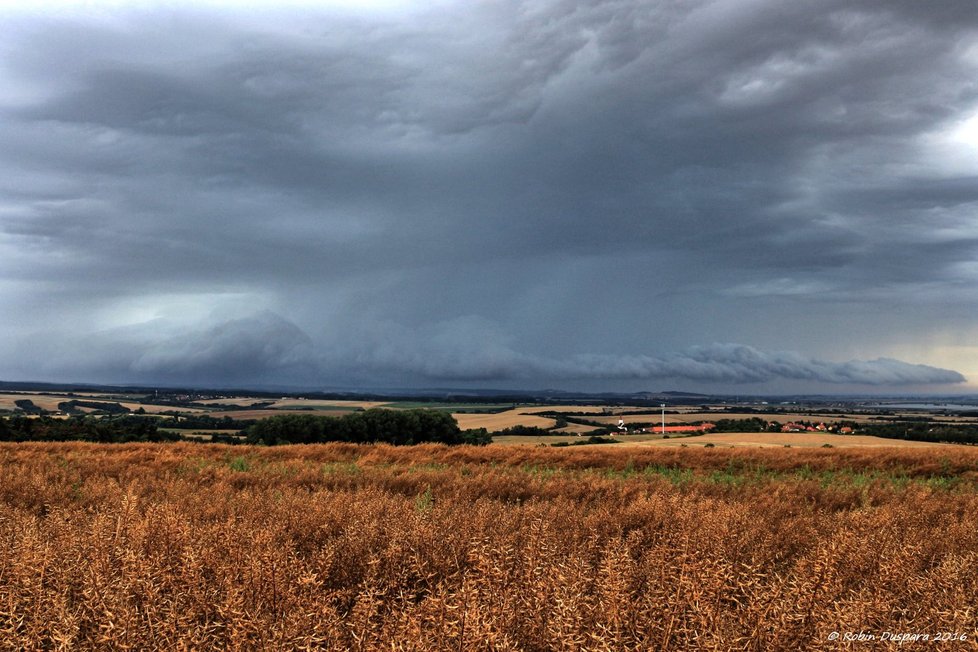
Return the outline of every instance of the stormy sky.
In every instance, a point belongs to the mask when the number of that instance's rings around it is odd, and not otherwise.
[[[550,388],[628,391],[963,393],[978,391],[978,9],[971,0],[891,0],[788,2],[782,0],[387,2],[284,3],[0,3],[0,379],[229,386]]]

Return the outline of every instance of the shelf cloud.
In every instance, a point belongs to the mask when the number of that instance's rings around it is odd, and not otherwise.
[[[462,318],[439,324],[422,334],[391,325],[357,337],[344,337],[341,347],[316,347],[311,338],[294,324],[269,310],[196,328],[155,322],[110,331],[74,341],[66,340],[51,350],[44,369],[55,377],[73,378],[82,370],[106,381],[220,386],[272,384],[333,385],[339,381],[395,383],[414,378],[432,384],[463,382],[524,383],[528,381],[642,381],[711,383],[736,386],[794,381],[875,388],[961,384],[967,379],[956,371],[884,358],[862,361],[831,362],[808,358],[793,352],[769,352],[739,344],[713,344],[660,355],[617,355],[583,354],[551,358],[515,351],[490,322],[476,318]]]

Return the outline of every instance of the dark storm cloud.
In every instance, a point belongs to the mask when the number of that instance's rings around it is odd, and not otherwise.
[[[320,383],[343,379],[360,382],[397,382],[407,378],[422,379],[431,383],[484,381],[511,382],[531,379],[566,380],[661,380],[735,384],[740,385],[789,380],[844,385],[885,386],[921,386],[963,383],[966,379],[955,371],[885,359],[836,363],[811,359],[792,352],[765,352],[745,345],[715,344],[659,356],[577,355],[559,359],[518,352],[492,322],[473,317],[458,318],[418,333],[388,324],[376,327],[351,348],[348,339],[334,348],[317,349],[310,338],[296,325],[267,310],[256,314],[214,323],[198,328],[155,322],[50,344],[44,366],[46,372],[68,379],[81,372],[117,382],[162,382],[172,384],[227,386],[236,382],[273,384]]]
[[[743,2],[611,2],[451,3],[387,13],[253,10],[129,9],[90,15],[36,11],[1,15],[0,76],[8,90],[0,101],[0,295],[9,319],[8,340],[49,329],[65,315],[83,333],[136,319],[126,311],[136,297],[152,316],[180,317],[173,295],[199,299],[220,314],[226,293],[280,313],[301,331],[271,328],[269,352],[251,358],[263,335],[220,331],[200,316],[187,342],[159,339],[133,346],[112,368],[150,378],[246,378],[343,373],[410,379],[679,378],[695,382],[804,382],[879,386],[961,382],[955,373],[888,360],[831,364],[821,359],[891,356],[931,331],[918,307],[938,305],[959,328],[974,328],[968,314],[978,307],[975,163],[944,157],[942,135],[978,111],[978,12],[967,1],[824,3]],[[285,362],[303,337],[324,361],[310,371]],[[835,325],[844,329],[847,351],[833,355]],[[747,341],[754,347],[694,346],[713,341]],[[894,332],[880,343],[878,318]],[[472,330],[472,315],[494,326]],[[21,369],[34,362],[12,351]]]
[[[477,318],[461,318],[440,324],[426,333],[410,333],[381,329],[374,331],[360,350],[339,355],[325,364],[341,364],[353,369],[367,369],[375,373],[396,373],[427,378],[433,381],[513,380],[531,378],[560,379],[667,379],[700,382],[745,384],[789,380],[848,385],[887,386],[957,384],[966,380],[959,372],[883,358],[867,361],[855,360],[838,363],[813,359],[791,352],[765,352],[749,346],[733,344],[714,344],[662,355],[576,355],[558,359],[530,355],[516,351],[493,324]]]
[[[320,370],[315,366],[312,341],[298,327],[274,313],[264,311],[253,315],[191,327],[156,320],[132,327],[111,329],[85,336],[67,337],[58,342],[39,343],[46,351],[38,371],[53,377],[65,379],[87,378],[108,382],[160,382],[172,384],[227,386],[240,382],[253,384],[270,383],[307,383],[320,380]]]

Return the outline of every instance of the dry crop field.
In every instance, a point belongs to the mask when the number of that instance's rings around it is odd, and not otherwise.
[[[535,415],[522,408],[518,408],[497,413],[453,413],[452,415],[458,423],[461,429],[485,428],[491,432],[498,431],[518,425],[551,428],[556,424],[554,419]]]
[[[668,439],[654,436],[648,437],[624,435],[616,437],[623,446],[704,446],[708,445],[734,447],[838,447],[842,448],[863,447],[893,447],[916,448],[938,447],[944,449],[944,453],[955,454],[960,449],[960,445],[885,438],[867,435],[845,435],[830,433],[814,433],[810,432],[790,433],[711,433],[688,437],[672,437]]]
[[[828,639],[834,633],[964,635],[965,641],[904,643],[903,649],[978,649],[978,448],[954,447],[825,450],[583,447],[571,450],[520,447],[366,446],[339,444],[266,448],[181,444],[102,445],[97,444],[0,444],[0,649],[461,650],[715,650],[879,649],[867,643]]]

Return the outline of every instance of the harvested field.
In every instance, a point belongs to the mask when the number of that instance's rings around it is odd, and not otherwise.
[[[577,434],[564,434],[556,435],[537,436],[497,435],[492,437],[492,445],[511,446],[548,446],[559,443],[578,444],[582,443],[582,437]]]
[[[64,395],[54,394],[0,394],[0,409],[11,410],[16,410],[15,400],[31,400],[37,406],[45,410],[52,411],[58,411],[58,403],[71,400],[71,398]]]
[[[168,412],[192,413],[199,414],[205,413],[208,411],[200,408],[180,407],[169,405],[161,405],[145,404],[123,401],[119,401],[120,405],[135,411],[142,408],[148,413],[153,414]]]
[[[468,429],[485,428],[490,432],[495,432],[518,425],[552,428],[556,423],[554,419],[546,417],[542,417],[531,414],[524,414],[523,407],[503,412],[490,414],[470,413],[453,413],[452,415],[463,430]]]
[[[951,632],[969,638],[937,649],[974,649],[978,630],[978,451],[972,448],[793,450],[585,447],[570,449],[324,445],[269,448],[194,445],[0,444],[0,633],[5,649],[101,649],[548,650],[791,650],[856,649],[829,640],[831,632]]]
[[[554,429],[553,432],[557,433],[578,434],[590,432],[596,429],[596,427],[583,424],[575,424],[571,423],[564,427],[558,429]]]
[[[903,448],[952,447],[958,451],[962,446],[956,445],[893,439],[862,435],[844,435],[825,433],[805,433],[710,433],[689,438],[677,439],[656,439],[640,441],[632,440],[627,435],[619,438],[626,444],[641,446],[660,446],[703,445],[711,443],[717,446],[756,447],[783,447],[787,445],[794,447],[818,447],[828,444],[833,447],[847,448],[856,447],[899,447]]]
[[[27,394],[0,394],[0,409],[15,410],[15,400],[29,399],[37,406],[47,411],[54,412],[59,411],[58,404],[73,400],[81,400],[96,403],[117,403],[134,411],[142,408],[149,413],[157,413],[169,411],[192,412],[200,413],[206,411],[198,408],[179,408],[172,406],[143,404],[100,395],[93,396],[78,394],[69,396],[64,394],[25,393]],[[80,411],[87,412],[94,411],[95,408],[78,407]]]

